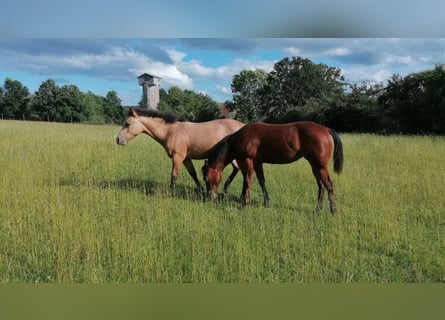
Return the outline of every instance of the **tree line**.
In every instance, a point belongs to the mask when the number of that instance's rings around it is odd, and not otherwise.
[[[225,102],[223,107],[207,95],[171,86],[168,90],[160,89],[160,100],[158,108],[185,116],[190,121],[200,122],[230,116],[247,123],[259,121],[280,123],[303,120],[311,120],[329,126],[340,132],[363,132],[389,134],[445,134],[445,64],[438,64],[432,69],[402,77],[396,74],[389,78],[386,85],[366,81],[351,84],[342,76],[341,69],[323,64],[317,64],[308,59],[299,57],[286,57],[275,64],[272,70],[268,73],[263,70],[244,70],[233,76],[231,87],[234,99]],[[127,114],[116,92],[111,91],[104,97],[89,92],[83,93],[74,85],[57,86],[52,78],[44,82],[33,95],[19,81],[8,78],[0,89],[0,114],[3,119],[21,119],[47,121],[108,123],[121,123]]]
[[[49,79],[43,82],[35,93],[31,94],[26,86],[23,86],[20,81],[7,78],[4,82],[3,87],[0,87],[0,115],[2,119],[17,119],[43,121],[68,122],[116,123],[122,123],[125,113],[120,100],[115,91],[109,91],[104,98],[91,92],[84,93],[80,91],[78,87],[74,85],[69,85],[57,86],[53,79]]]
[[[114,123],[121,124],[127,115],[126,109],[115,91],[109,91],[104,98],[89,91],[85,93],[80,91],[78,87],[74,85],[57,86],[53,79],[49,79],[43,82],[35,93],[31,94],[26,86],[19,81],[7,78],[0,90],[0,119],[10,119],[44,121],[67,122]],[[205,94],[197,93],[191,90],[183,90],[177,87],[172,87],[168,91],[160,88],[160,100],[158,109],[179,114],[191,121],[198,122],[212,120],[222,116],[220,112],[220,104],[215,101]],[[142,97],[138,107],[143,107]]]
[[[388,81],[387,85],[367,81],[351,84],[346,81],[339,68],[314,63],[310,60],[299,57],[283,58],[275,64],[273,70],[268,73],[262,70],[244,70],[234,76],[231,88],[233,93],[233,101],[229,103],[229,107],[239,120],[246,122],[262,121],[279,123],[302,120],[311,120],[324,124],[342,132],[364,132],[390,134],[445,134],[445,64],[437,64],[432,70],[411,74],[405,77],[395,74]]]

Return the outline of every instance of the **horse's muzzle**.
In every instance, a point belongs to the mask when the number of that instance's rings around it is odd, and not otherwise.
[[[119,145],[126,145],[126,142],[124,138],[118,136],[116,139],[116,143]]]
[[[211,200],[215,200],[217,197],[217,193],[212,191],[209,191],[208,193],[209,197]]]

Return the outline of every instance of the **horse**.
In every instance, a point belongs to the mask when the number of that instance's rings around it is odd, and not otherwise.
[[[218,142],[226,136],[240,129],[245,124],[233,119],[221,119],[199,123],[190,122],[183,118],[173,114],[152,109],[129,108],[128,115],[130,116],[125,120],[122,128],[118,134],[116,141],[118,145],[125,145],[131,140],[142,133],[147,134],[164,147],[167,154],[171,159],[172,163],[170,186],[170,191],[174,191],[177,178],[183,163],[201,193],[203,190],[191,159],[206,159],[211,148]],[[230,184],[236,175],[239,169],[234,161],[232,173],[227,180],[224,187],[226,193]]]
[[[310,121],[302,121],[285,124],[269,124],[260,122],[248,124],[236,132],[228,136],[218,143],[212,150],[202,169],[203,176],[210,198],[216,198],[223,169],[235,158],[243,174],[242,203],[245,207],[250,201],[250,189],[253,171],[255,172],[263,194],[265,207],[269,206],[269,196],[265,184],[265,180],[262,163],[277,164],[286,164],[294,162],[304,157],[310,164],[318,186],[318,201],[316,212],[320,211],[323,207],[324,189],[328,191],[331,215],[335,213],[336,209],[333,191],[333,184],[329,175],[328,164],[331,155],[333,152],[334,171],[339,174],[343,168],[343,147],[340,137],[334,130]]]

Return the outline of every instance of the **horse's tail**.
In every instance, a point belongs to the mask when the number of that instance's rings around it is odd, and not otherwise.
[[[343,154],[343,147],[342,142],[339,136],[333,129],[329,129],[329,133],[330,133],[333,139],[334,143],[334,152],[333,156],[334,162],[334,171],[338,174],[342,172],[343,168],[344,159]]]

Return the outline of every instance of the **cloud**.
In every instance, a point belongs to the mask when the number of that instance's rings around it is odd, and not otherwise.
[[[221,94],[225,96],[230,97],[232,96],[232,93],[231,88],[225,87],[227,86],[217,85],[216,87],[216,91]]]
[[[0,39],[0,71],[8,73],[18,72],[46,76],[50,78],[76,79],[76,76],[88,77],[99,86],[118,80],[120,84],[112,84],[116,87],[125,86],[140,92],[135,77],[146,72],[162,77],[162,88],[177,86],[182,89],[189,89],[210,94],[214,99],[225,100],[231,97],[230,85],[234,75],[244,70],[261,69],[269,73],[273,68],[275,63],[287,56],[300,56],[308,58],[317,63],[322,63],[341,68],[347,82],[368,81],[385,82],[394,72],[403,75],[432,68],[436,63],[445,63],[445,39],[367,39],[335,38],[321,39],[296,38],[208,39],[203,38],[195,39],[68,39]]]
[[[92,41],[68,41],[46,40],[38,41],[34,39],[29,41],[0,41],[0,68],[9,71],[23,71],[51,76],[55,74],[62,75],[82,75],[109,80],[134,81],[136,77],[142,73],[147,72],[160,76],[168,84],[190,89],[194,86],[191,78],[176,68],[174,59],[180,59],[164,51],[164,55],[159,53],[160,49],[153,50],[153,46],[141,46],[137,44],[133,47],[144,47],[148,53],[143,53],[127,44],[119,43],[124,46],[117,46],[115,40],[105,44],[99,39],[94,46]],[[82,42],[86,45],[81,51],[80,47]]]
[[[390,70],[382,68],[379,66],[355,66],[351,67],[345,68],[341,71],[345,77],[346,81],[352,83],[359,83],[363,81],[369,81],[375,83],[385,83],[389,79],[392,74]]]
[[[180,42],[187,48],[203,50],[214,51],[218,51],[222,50],[240,53],[245,53],[250,52],[256,48],[257,48],[259,44],[259,40],[255,39],[242,39],[236,38],[232,39],[228,38],[188,38],[184,39],[180,39]]]
[[[322,57],[326,56],[328,57],[347,56],[351,55],[351,51],[349,48],[343,47],[336,47],[328,48],[324,50],[320,51],[316,50],[306,50],[294,47],[287,47],[283,49],[284,52],[292,56],[300,56],[305,55],[313,57]]]

